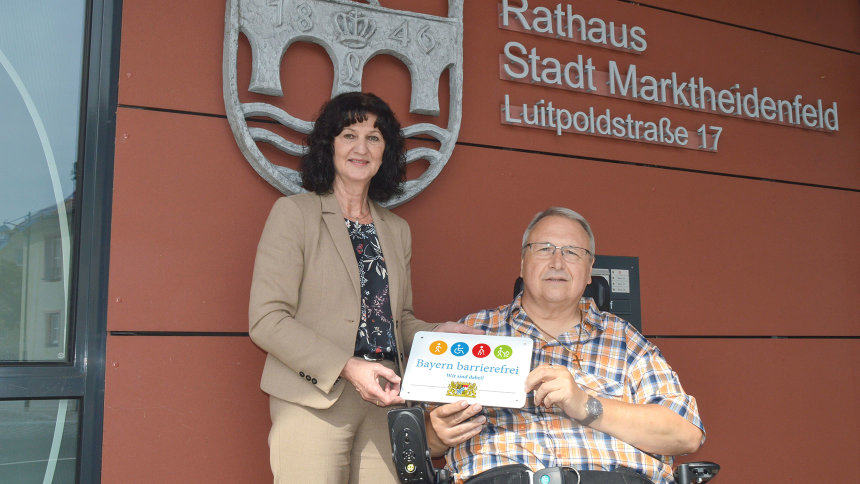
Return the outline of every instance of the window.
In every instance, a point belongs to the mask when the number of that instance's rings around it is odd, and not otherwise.
[[[80,406],[78,400],[60,399],[62,400],[20,400],[0,401],[0,449],[0,483],[74,483],[76,470],[77,438],[79,431],[79,416]],[[46,449],[46,452],[34,453],[32,449]]]
[[[60,235],[50,235],[45,237],[44,242],[44,273],[43,278],[47,281],[56,281],[60,280],[63,272],[63,267],[64,263]]]
[[[0,310],[0,483],[96,483],[100,482],[106,323],[106,278],[121,14],[119,3],[108,0],[0,0],[0,147]]]
[[[76,197],[81,112],[86,4],[84,0],[55,3],[42,1],[0,0],[0,70],[0,141],[4,154],[0,160],[0,222],[4,227],[6,243],[0,250],[0,260],[21,260],[16,269],[4,264],[0,283],[18,296],[18,311],[5,311],[6,319],[0,323],[16,332],[19,340],[3,348],[4,361],[23,362],[45,361],[56,362],[58,352],[46,344],[43,315],[62,307],[58,322],[64,335],[72,329],[68,311],[71,293],[70,276],[74,251],[74,220],[72,208]],[[64,360],[69,351],[60,351]],[[9,296],[6,303],[15,304]]]
[[[45,344],[46,347],[58,347],[60,338],[61,314],[60,312],[51,312],[46,314]]]

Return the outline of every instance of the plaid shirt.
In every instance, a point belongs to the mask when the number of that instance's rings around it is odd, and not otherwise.
[[[530,337],[534,342],[532,369],[541,364],[564,365],[573,370],[575,382],[589,394],[636,404],[660,404],[674,411],[704,431],[694,397],[685,394],[676,375],[655,345],[649,342],[627,322],[609,313],[599,311],[592,299],[584,299],[580,304],[586,322],[579,351],[582,371],[576,370],[573,358],[580,334],[579,324],[556,340],[546,340],[531,322],[522,307],[519,296],[509,305],[465,316],[461,321],[493,335]],[[568,466],[583,470],[612,470],[621,464],[642,473],[657,484],[672,483],[672,457],[648,454],[607,434],[579,424],[554,406],[549,410],[535,406],[531,392],[523,409],[484,408],[483,413],[487,418],[485,429],[477,436],[449,450],[446,455],[446,461],[458,484],[467,478],[498,466],[517,463],[524,464],[534,470],[555,466]]]

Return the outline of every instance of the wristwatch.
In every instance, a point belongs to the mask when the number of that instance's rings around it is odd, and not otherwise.
[[[579,421],[583,425],[588,425],[601,416],[603,412],[603,408],[602,404],[599,400],[594,397],[589,395],[587,400],[585,406],[587,412],[587,416]]]

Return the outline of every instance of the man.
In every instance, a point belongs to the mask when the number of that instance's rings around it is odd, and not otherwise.
[[[524,233],[521,257],[521,274],[525,289],[509,305],[468,315],[463,321],[492,335],[521,336],[534,339],[533,368],[526,381],[527,402],[522,409],[486,408],[463,401],[435,407],[428,415],[428,442],[434,456],[444,455],[457,484],[474,475],[471,482],[494,482],[482,472],[513,464],[524,464],[533,471],[563,465],[582,471],[582,482],[627,482],[664,484],[672,482],[672,456],[696,451],[704,440],[704,432],[694,397],[685,394],[676,375],[656,348],[623,319],[599,310],[591,298],[580,300],[591,277],[595,240],[588,223],[580,214],[565,208],[551,208],[536,215]]]

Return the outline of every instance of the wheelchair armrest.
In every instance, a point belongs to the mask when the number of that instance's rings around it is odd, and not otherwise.
[[[674,474],[677,484],[699,484],[707,482],[717,475],[720,469],[719,465],[713,462],[701,461],[703,462],[690,462],[679,465],[675,470]]]
[[[388,411],[389,434],[392,448],[392,456],[399,481],[403,484],[447,484],[451,482],[451,476],[446,469],[434,469],[427,443],[424,414],[420,408],[397,408]]]

